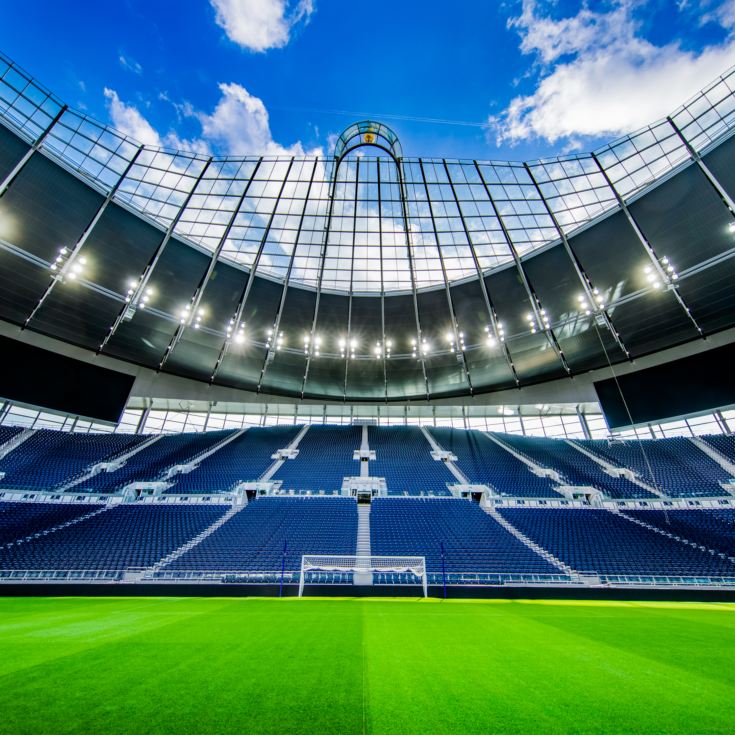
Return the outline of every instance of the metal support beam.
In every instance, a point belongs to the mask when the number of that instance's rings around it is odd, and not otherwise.
[[[315,158],[306,193],[302,212],[299,218],[299,222],[297,228],[292,251],[284,281],[283,287],[275,322],[274,331],[274,335],[278,335],[280,327],[281,320],[287,297],[289,284],[298,246],[299,240],[301,234],[309,200],[318,164],[318,158]],[[260,393],[262,382],[266,374],[269,361],[266,353],[261,370],[256,392]],[[217,369],[224,356],[223,352],[216,366]],[[316,348],[310,342],[309,347],[309,351]],[[214,380],[216,373],[216,369],[212,376],[211,380]]]
[[[423,338],[418,307],[416,279],[413,261],[412,245],[407,199],[407,189],[405,185],[405,178],[403,174],[401,161],[396,161],[402,209],[402,215],[406,237],[407,254],[411,279],[415,318],[415,322],[417,333],[417,347],[419,359],[421,363],[425,386],[426,396],[427,400],[430,400],[430,395],[427,371],[423,352],[421,350],[422,340]]]
[[[48,125],[37,139],[21,158],[11,171],[9,172],[0,184],[0,197],[2,197],[31,158],[39,149],[52,129],[68,109],[68,105],[63,105]]]
[[[388,398],[387,361],[388,360],[385,327],[385,291],[384,268],[383,239],[382,216],[382,201],[381,162],[379,158],[376,165],[377,169],[378,218],[379,240],[380,268],[380,294],[381,316],[382,356],[382,360],[384,387],[384,398],[387,404]]]
[[[354,208],[352,230],[352,240],[350,264],[350,275],[348,305],[348,310],[347,333],[345,353],[345,365],[343,389],[343,400],[347,401],[347,387],[350,361],[352,357],[351,332],[351,324],[353,300],[354,278],[354,257],[357,221],[358,194],[359,184],[360,159],[358,158],[355,165],[355,191],[353,204]]]
[[[675,285],[671,281],[663,267],[653,247],[646,237],[620,194],[596,155],[592,152],[591,156],[617,200],[619,205],[640,243],[644,249],[663,284],[667,285],[680,306],[699,334],[704,337],[703,332],[694,318]]]
[[[68,272],[106,210],[121,185],[137,161],[145,146],[141,144],[106,196],[93,217],[74,246],[59,273],[53,275],[46,289],[25,321],[22,329],[26,329],[31,321],[41,308],[56,286]]]
[[[456,353],[461,359],[463,372],[467,382],[470,395],[473,395],[473,386],[463,346],[464,340],[459,337],[459,331],[444,261],[431,200],[424,168],[423,160],[419,159],[419,165],[431,221],[435,240],[435,245],[439,259],[444,284],[452,331]],[[445,164],[445,170],[453,192],[454,191],[448,171]]]
[[[728,193],[705,163],[699,153],[684,135],[681,130],[670,116],[667,116],[667,120],[687,150],[692,159],[707,179],[732,216],[735,217],[735,203]]]
[[[325,263],[328,246],[330,229],[334,206],[334,198],[337,181],[337,176],[340,161],[334,160],[334,170],[331,179],[328,194],[328,204],[327,217],[324,228],[324,234],[320,256],[320,264],[317,282],[317,288],[314,312],[310,332],[310,343],[313,345],[318,315]],[[306,362],[301,391],[301,398],[304,398],[305,390],[309,372],[312,352],[310,351]]]
[[[139,279],[139,283],[130,297],[129,303],[125,303],[111,326],[107,335],[97,350],[98,355],[104,349],[128,314],[131,315],[140,304],[142,309],[141,299],[145,292],[153,272],[173,235],[175,229],[189,204],[213,159],[209,157],[190,190],[167,229],[161,241],[154,252]]]
[[[508,248],[515,264],[516,269],[527,296],[538,329],[544,333],[549,344],[556,354],[567,374],[572,373],[557,338],[552,328],[545,325],[549,321],[538,297],[530,282],[529,278],[523,268],[521,259],[511,237],[480,168],[477,165],[477,171],[483,184],[487,196],[505,239]],[[462,217],[463,224],[468,241],[470,240],[470,236]],[[455,200],[459,209],[459,201],[455,194]]]
[[[528,164],[524,162],[524,167],[542,203],[554,226],[573,267],[582,287],[593,314],[599,314],[619,347],[629,360],[630,355],[613,323],[610,315],[606,307],[601,307],[595,293],[595,289],[591,280],[583,268],[579,260],[571,247],[564,231],[544,195]]]
[[[575,408],[577,416],[581,425],[584,436],[586,440],[592,440],[591,432],[586,417],[580,409],[578,404]]]
[[[191,324],[191,320],[195,318],[200,305],[202,297],[218,261],[225,244],[255,176],[262,162],[262,157],[260,157],[252,173],[239,198],[221,238],[213,252],[206,270],[189,302],[188,318],[182,318],[163,356],[158,369],[162,369],[171,353],[181,338],[185,329]],[[255,262],[251,268],[248,280],[249,285],[254,277],[254,272],[265,242],[266,234],[262,239]],[[293,161],[293,157],[289,165],[289,171]]]

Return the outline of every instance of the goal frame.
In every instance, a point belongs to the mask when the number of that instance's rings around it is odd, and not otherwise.
[[[299,579],[299,587],[298,596],[302,598],[306,580],[306,573],[319,571],[330,572],[374,573],[378,572],[391,573],[411,573],[420,578],[424,597],[428,597],[428,582],[425,557],[421,556],[352,555],[328,555],[308,554],[302,555]]]

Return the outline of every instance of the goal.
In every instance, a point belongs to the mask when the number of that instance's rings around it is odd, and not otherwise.
[[[369,579],[367,583],[371,584],[372,574],[376,572],[389,573],[410,573],[419,578],[421,582],[424,597],[428,597],[428,592],[425,557],[397,556],[318,555],[302,555],[301,566],[299,580],[299,596],[302,596],[309,572],[340,572],[353,573],[356,578]]]

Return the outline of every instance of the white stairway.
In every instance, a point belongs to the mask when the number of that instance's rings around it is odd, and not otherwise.
[[[152,574],[159,571],[163,567],[181,556],[189,550],[200,543],[228,521],[236,514],[245,508],[247,503],[233,505],[227,512],[199,534],[149,568],[148,573]]]
[[[369,569],[369,558],[371,554],[370,529],[370,515],[371,507],[369,503],[357,504],[358,520],[356,551],[358,558],[357,565],[360,566],[360,559],[365,559],[365,571],[354,572],[354,584],[367,585],[372,585],[373,581],[373,576]]]
[[[35,434],[35,430],[29,429],[25,429],[0,446],[0,459],[4,458],[4,457],[18,447],[21,444]]]
[[[526,546],[551,564],[559,569],[561,573],[566,574],[575,579],[579,578],[579,573],[556,557],[548,551],[534,542],[506,519],[492,506],[487,505],[483,508],[493,519]]]

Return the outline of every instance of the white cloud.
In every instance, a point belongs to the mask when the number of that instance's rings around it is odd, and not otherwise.
[[[108,110],[113,127],[122,133],[145,145],[160,147],[163,143],[160,135],[134,106],[126,105],[119,97],[115,90],[104,88],[104,94],[107,99]]]
[[[143,71],[141,64],[121,52],[119,55],[119,62],[121,66],[127,70],[132,72],[137,75],[141,75]]]
[[[195,113],[202,126],[202,133],[205,139],[212,142],[220,149],[231,155],[287,155],[304,156],[304,151],[300,141],[287,148],[274,141],[270,129],[268,113],[262,100],[252,95],[241,85],[233,83],[219,85],[221,96],[212,114]]]
[[[289,42],[291,30],[302,20],[307,21],[315,9],[313,0],[299,0],[293,8],[286,0],[210,0],[216,14],[216,22],[223,29],[230,40],[242,47],[257,52],[263,52],[269,49],[283,47]]]
[[[237,156],[254,155],[281,155],[304,156],[304,146],[298,141],[288,147],[274,141],[270,129],[268,113],[262,100],[252,95],[241,84],[219,84],[221,96],[212,113],[197,112],[190,103],[174,104],[178,116],[193,118],[201,124],[201,135],[188,139],[182,138],[173,130],[161,135],[134,105],[124,104],[115,90],[105,88],[109,114],[113,127],[141,143],[151,146],[190,151],[206,155],[215,152],[221,154]],[[307,152],[314,155],[321,155],[320,148]]]
[[[556,20],[543,12],[535,0],[524,0],[522,14],[508,23],[521,34],[521,52],[535,55],[542,66],[541,78],[532,94],[515,97],[501,114],[491,118],[499,143],[541,138],[553,143],[561,139],[577,146],[579,136],[613,136],[633,131],[666,115],[735,63],[735,38],[729,37],[721,44],[706,47],[697,53],[683,49],[678,43],[657,46],[641,36],[634,12],[646,0],[615,0],[608,11],[593,11],[585,4],[576,16]],[[711,17],[724,27],[734,3],[729,0],[717,6],[722,13]]]

